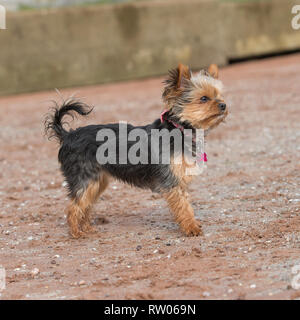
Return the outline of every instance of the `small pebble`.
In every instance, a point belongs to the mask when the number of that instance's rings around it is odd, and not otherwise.
[[[31,270],[31,274],[33,277],[39,274],[40,272],[41,271],[37,268],[33,268],[35,269]]]
[[[204,291],[203,294],[204,297],[209,297],[210,295],[210,293],[206,291]]]
[[[78,284],[80,286],[85,285],[87,283],[83,280],[80,280]]]

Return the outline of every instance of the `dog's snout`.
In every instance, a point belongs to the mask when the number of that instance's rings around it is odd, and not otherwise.
[[[219,103],[218,108],[219,106],[220,111],[225,111],[226,109],[226,104],[224,103]]]

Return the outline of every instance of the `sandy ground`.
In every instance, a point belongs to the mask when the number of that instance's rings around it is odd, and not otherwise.
[[[202,220],[204,237],[187,238],[180,232],[163,200],[149,192],[130,188],[120,183],[112,183],[93,209],[93,221],[99,233],[79,240],[69,238],[65,215],[67,199],[57,161],[57,145],[43,137],[42,121],[52,99],[58,99],[55,91],[0,98],[0,144],[0,263],[6,270],[6,289],[1,292],[1,299],[275,299],[296,299],[300,297],[300,290],[294,289],[297,275],[292,273],[292,268],[300,264],[299,170],[300,138],[300,96],[299,92],[300,74],[300,54],[230,66],[221,70],[221,77],[226,87],[226,98],[230,111],[227,121],[212,132],[207,140],[206,151],[208,155],[207,169],[191,186],[190,191],[197,218]],[[162,87],[160,78],[127,83],[62,90],[64,97],[75,93],[96,107],[89,120],[76,120],[71,126],[125,120],[135,124],[147,123],[158,117],[162,108],[160,96]]]

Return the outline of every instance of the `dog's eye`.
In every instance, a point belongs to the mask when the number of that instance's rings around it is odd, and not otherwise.
[[[210,99],[206,96],[202,96],[200,99],[200,101],[203,103],[205,103]]]

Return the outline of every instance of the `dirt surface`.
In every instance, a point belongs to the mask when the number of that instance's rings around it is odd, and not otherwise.
[[[300,290],[294,289],[292,267],[300,265],[300,223],[299,210],[300,96],[299,92],[300,74],[300,54],[230,66],[221,70],[221,77],[227,89],[225,95],[230,111],[226,124],[222,124],[208,136],[206,150],[208,157],[207,169],[190,186],[191,197],[196,216],[202,221],[204,237],[185,238],[174,221],[164,201],[149,192],[135,189],[116,182],[111,184],[93,209],[93,221],[99,233],[74,241],[68,234],[65,213],[67,199],[57,160],[57,145],[43,137],[42,121],[52,99],[59,99],[54,91],[0,98],[0,144],[0,264],[7,270],[6,289],[1,292],[1,299],[275,299],[296,299],[300,297]],[[71,126],[125,120],[135,124],[144,124],[158,117],[162,109],[161,99],[162,83],[160,78],[127,83],[62,90],[63,97],[75,93],[97,107],[88,119],[74,121]]]

